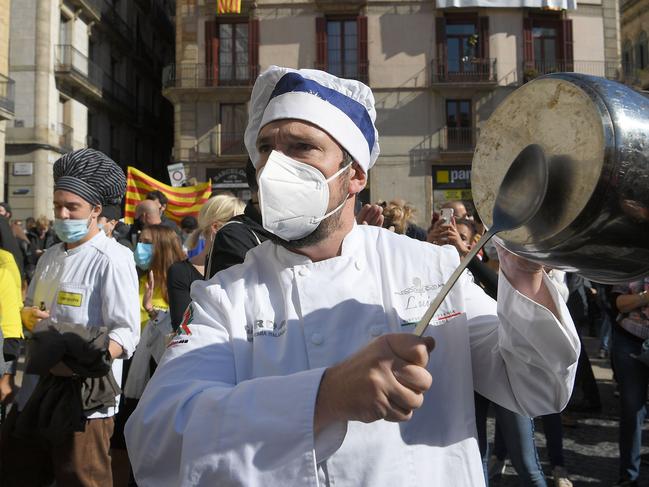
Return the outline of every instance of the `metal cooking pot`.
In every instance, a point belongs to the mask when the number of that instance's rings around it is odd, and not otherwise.
[[[538,144],[543,148],[549,163],[550,178],[546,197],[537,215],[524,227],[499,235],[505,247],[517,254],[566,271],[576,272],[597,282],[616,283],[627,282],[649,275],[649,99],[624,85],[601,78],[573,73],[556,73],[539,78],[517,89],[498,106],[483,128],[473,157],[472,185],[474,201],[479,215],[487,226],[491,225],[495,194],[509,166],[519,152],[529,144]],[[535,188],[521,187],[520,191],[535,191]]]

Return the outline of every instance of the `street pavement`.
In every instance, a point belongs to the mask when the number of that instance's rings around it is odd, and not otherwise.
[[[609,359],[597,359],[599,340],[584,336],[584,342],[590,358],[598,385],[602,402],[602,412],[585,414],[569,412],[562,413],[576,424],[572,427],[564,425],[564,453],[566,468],[575,487],[610,487],[618,480],[618,421],[619,399],[614,396],[615,385]],[[535,439],[539,455],[549,487],[554,486],[545,445],[545,439],[542,429],[542,421],[536,421],[536,430]],[[643,431],[642,456],[648,460],[642,464],[639,485],[643,487],[649,487],[649,426],[646,421]],[[520,486],[518,476],[508,460],[507,466],[502,478],[490,481],[490,487],[516,487]],[[494,419],[491,414],[488,423],[488,436],[491,447],[493,444]]]

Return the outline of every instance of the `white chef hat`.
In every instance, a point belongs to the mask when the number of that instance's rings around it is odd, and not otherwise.
[[[374,124],[376,114],[373,95],[369,87],[358,81],[340,78],[322,71],[306,69],[298,70],[275,66],[271,66],[258,77],[252,91],[249,112],[249,120],[245,135],[245,144],[253,164],[257,167],[259,160],[256,142],[260,130],[268,123],[281,119],[295,119],[307,121],[323,129],[339,143],[366,172],[373,166],[379,154],[378,133]]]

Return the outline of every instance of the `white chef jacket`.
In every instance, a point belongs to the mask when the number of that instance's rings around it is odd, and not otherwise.
[[[91,326],[107,326],[110,339],[120,344],[124,350],[124,359],[132,355],[138,342],[140,333],[139,286],[132,252],[100,231],[96,236],[81,245],[66,251],[63,242],[46,250],[39,260],[25,300],[25,306],[45,304],[52,322],[70,323]],[[38,376],[26,374],[17,398],[18,409],[22,410],[38,381]],[[116,406],[93,412],[88,418],[93,419],[113,416],[118,411]],[[112,370],[116,381],[121,385],[122,373],[122,359],[113,360]]]
[[[315,263],[268,241],[248,252],[244,263],[216,274],[210,281],[196,281],[192,287],[192,301],[178,335],[173,339],[126,427],[128,450],[138,484],[142,486],[382,486],[481,486],[484,482],[476,435],[473,390],[516,412],[534,416],[560,411],[570,398],[580,343],[566,307],[549,280],[545,279],[562,319],[515,291],[501,275],[498,306],[464,275],[444,302],[426,333],[437,340],[428,367],[434,379],[421,407],[407,423],[380,421],[368,424],[353,421],[331,425],[314,438],[313,421],[317,393],[324,370],[365,346],[373,338],[386,333],[411,332],[430,302],[459,263],[455,248],[435,246],[371,226],[355,226],[344,240],[340,256]]]

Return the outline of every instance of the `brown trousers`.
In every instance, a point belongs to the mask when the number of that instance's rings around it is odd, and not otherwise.
[[[58,446],[51,447],[15,438],[12,433],[18,414],[14,407],[2,425],[2,431],[0,439],[0,484],[4,487],[42,487],[51,485],[54,480],[58,486],[71,487],[112,487],[111,459],[109,454],[110,442],[114,427],[114,418],[106,418],[86,420],[85,431],[73,433]]]

